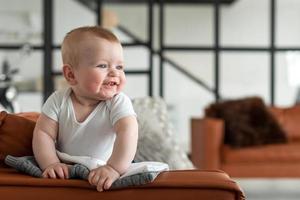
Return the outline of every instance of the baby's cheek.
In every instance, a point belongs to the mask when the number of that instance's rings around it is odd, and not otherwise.
[[[100,82],[95,82],[87,84],[87,89],[90,91],[97,92],[99,90],[100,86]]]
[[[120,84],[117,88],[117,92],[118,92],[122,91],[125,85],[126,84]]]
[[[118,91],[120,91],[125,87],[126,83],[126,78],[125,77],[121,79],[123,80],[120,81],[120,83],[118,87]]]

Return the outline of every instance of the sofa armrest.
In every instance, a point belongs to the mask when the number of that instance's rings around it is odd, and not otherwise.
[[[192,150],[191,155],[191,159],[195,166],[201,169],[220,169],[221,155],[221,147],[223,143],[224,131],[224,124],[223,120],[211,118],[203,118],[201,119],[192,119],[191,124],[192,135],[191,136],[191,146]]]

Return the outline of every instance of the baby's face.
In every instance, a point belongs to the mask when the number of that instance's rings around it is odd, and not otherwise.
[[[100,100],[106,100],[111,98],[115,95],[121,91],[125,84],[126,80],[124,70],[123,52],[122,47],[119,43],[107,41],[107,40],[94,37],[89,38],[80,42],[78,53],[78,66],[74,66],[74,75],[76,80],[76,84],[72,86],[75,90],[77,95],[79,95],[83,98],[99,101]]]

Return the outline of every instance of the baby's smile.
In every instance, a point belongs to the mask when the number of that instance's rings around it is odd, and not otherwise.
[[[103,84],[104,88],[108,89],[112,89],[118,86],[119,84],[115,81],[107,81],[109,82],[104,82]]]
[[[112,81],[105,84],[106,85],[112,86],[117,85],[117,83]]]

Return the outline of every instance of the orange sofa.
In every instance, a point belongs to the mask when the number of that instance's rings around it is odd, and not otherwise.
[[[195,199],[212,200],[240,200],[244,199],[244,196],[237,184],[230,179],[225,173],[218,171],[210,171],[188,170],[162,172],[152,183],[142,186],[113,190],[102,192],[98,192],[85,181],[81,180],[70,180],[46,179],[36,178],[21,174],[10,168],[0,168],[0,190],[1,198],[13,200],[18,199],[42,199],[46,200],[61,199],[66,199],[79,200],[83,199],[96,200],[117,200],[121,199],[126,200],[140,200],[167,199],[178,200],[182,199],[189,200]]]
[[[284,130],[288,139],[288,143],[276,144],[272,144],[257,146],[247,147],[236,149],[224,144],[223,142],[224,134],[224,122],[222,119],[210,118],[206,117],[199,119],[194,118],[191,122],[192,134],[191,133],[192,147],[191,158],[194,165],[200,169],[220,169],[226,172],[232,177],[300,177],[300,104],[289,108],[283,108],[271,107],[269,110]]]
[[[21,199],[43,199],[48,200],[61,199],[84,200],[82,199],[97,200],[117,200],[121,199],[126,200],[137,200],[142,199],[146,200],[161,199],[170,199],[175,200],[183,199],[190,200],[194,199],[221,200],[243,200],[245,197],[240,187],[224,172],[217,170],[180,170],[163,172],[151,183],[144,185],[119,189],[110,190],[103,192],[97,192],[95,188],[90,185],[87,181],[74,179],[70,180],[36,178],[20,173],[15,170],[4,165],[3,160],[6,154],[10,154],[16,156],[32,155],[31,143],[32,133],[38,113],[22,113],[17,115],[18,117],[1,112],[0,116],[0,189],[1,199],[8,199],[12,200]]]

